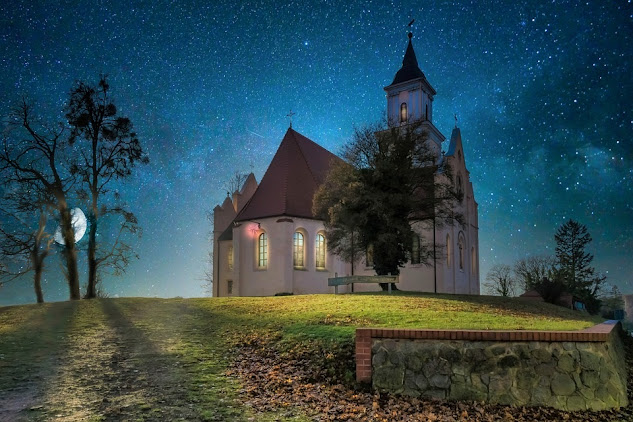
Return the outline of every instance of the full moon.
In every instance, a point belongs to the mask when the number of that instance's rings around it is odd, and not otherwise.
[[[74,230],[75,244],[82,238],[86,231],[87,227],[87,221],[85,216],[83,212],[80,208],[75,208],[71,210],[71,222]],[[54,237],[55,242],[62,245],[65,245],[65,242],[63,238],[60,225],[56,229]]]

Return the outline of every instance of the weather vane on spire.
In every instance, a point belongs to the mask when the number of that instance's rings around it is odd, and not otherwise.
[[[455,124],[455,128],[457,128],[458,124],[458,120],[457,115],[458,114],[454,113]]]
[[[290,112],[285,116],[289,118],[289,128],[292,128],[292,116],[293,116],[297,113],[294,113],[291,109]]]
[[[415,19],[413,19],[408,23],[408,27],[409,29],[408,34],[409,38],[412,38],[412,26],[415,21]]]

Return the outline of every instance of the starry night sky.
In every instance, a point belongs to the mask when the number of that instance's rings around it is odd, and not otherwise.
[[[523,2],[393,1],[340,2],[332,1],[158,1],[146,2],[48,2],[17,1],[0,3],[0,114],[3,118],[23,94],[37,105],[37,112],[51,121],[61,119],[63,106],[74,80],[97,82],[100,73],[108,73],[112,92],[120,112],[130,117],[151,162],[118,187],[143,228],[143,237],[134,243],[141,258],[130,266],[125,276],[104,281],[110,296],[200,296],[210,226],[205,215],[227,195],[223,187],[234,171],[253,172],[260,181],[288,126],[287,112],[294,110],[293,128],[335,153],[350,137],[354,126],[381,120],[387,107],[383,89],[399,69],[407,43],[407,23],[415,17],[413,42],[420,67],[437,92],[434,103],[434,124],[448,137],[457,113],[464,143],[465,157],[479,206],[481,279],[495,263],[512,263],[525,255],[553,253],[555,230],[570,217],[586,225],[594,239],[589,250],[595,254],[594,266],[625,292],[633,292],[630,259],[633,239],[633,4],[624,0]],[[49,257],[44,289],[46,300],[65,300],[69,291],[59,272],[58,256]],[[7,285],[0,292],[0,304],[35,302],[30,279]]]

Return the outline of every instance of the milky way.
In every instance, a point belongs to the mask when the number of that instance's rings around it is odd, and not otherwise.
[[[464,142],[465,156],[479,209],[481,279],[494,263],[512,263],[523,256],[553,253],[555,229],[570,217],[586,225],[594,239],[590,249],[595,255],[594,265],[625,292],[633,291],[630,257],[633,246],[633,148],[630,137],[633,130],[633,4],[624,1],[472,2],[295,2],[184,1],[170,2],[78,2],[74,5],[36,5],[29,1],[3,2],[0,6],[0,115],[5,117],[10,107],[24,94],[36,104],[36,111],[51,121],[62,118],[61,110],[75,79],[96,82],[100,72],[109,75],[112,92],[121,113],[130,117],[151,162],[118,188],[143,227],[143,237],[134,244],[141,258],[132,264],[124,277],[105,279],[106,289],[113,296],[199,296],[209,243],[207,213],[226,196],[224,184],[234,171],[253,171],[259,181],[288,127],[287,112],[294,111],[293,128],[334,152],[349,139],[354,127],[382,119],[386,106],[384,90],[400,66],[406,46],[407,23],[415,17],[413,41],[420,67],[437,92],[434,104],[434,124],[445,134],[450,134],[456,113]],[[45,284],[46,300],[62,300],[69,294],[57,269],[57,257],[50,257]],[[0,304],[35,301],[27,279],[0,289]]]

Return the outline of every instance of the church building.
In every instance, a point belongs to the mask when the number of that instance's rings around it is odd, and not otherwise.
[[[374,275],[370,254],[352,269],[351,264],[330,253],[323,222],[312,215],[312,199],[317,189],[325,179],[332,162],[341,159],[289,127],[259,185],[251,172],[241,188],[214,209],[213,280],[213,296],[266,296],[284,293],[300,294],[333,293],[335,287],[328,287],[328,277],[348,275]],[[398,286],[400,290],[460,294],[479,294],[478,210],[465,161],[460,130],[455,124],[446,150],[441,152],[445,136],[433,125],[433,101],[436,93],[419,67],[409,32],[409,39],[402,66],[389,86],[385,86],[389,125],[404,125],[420,119],[439,160],[447,160],[455,176],[456,188],[463,193],[463,201],[457,206],[464,217],[464,224],[455,223],[451,226],[435,227],[412,223],[417,234],[414,245],[424,239],[436,242],[438,257],[430,266],[420,262],[413,252],[410,262],[401,268]],[[356,284],[353,291],[370,291],[380,289],[375,284]],[[339,291],[346,291],[346,287],[339,287]]]

